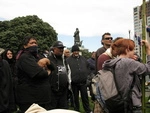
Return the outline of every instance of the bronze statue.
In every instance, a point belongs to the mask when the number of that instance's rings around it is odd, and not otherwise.
[[[78,45],[81,46],[82,45],[82,41],[80,42],[79,29],[77,27],[76,30],[74,33],[74,45]]]

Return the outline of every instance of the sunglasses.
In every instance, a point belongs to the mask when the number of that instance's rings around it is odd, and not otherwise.
[[[113,38],[111,37],[106,37],[108,38],[104,38],[104,40],[113,40]]]

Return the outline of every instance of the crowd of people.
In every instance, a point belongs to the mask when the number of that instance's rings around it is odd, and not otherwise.
[[[80,107],[79,96],[80,94],[85,113],[101,113],[101,106],[92,92],[91,84],[87,84],[87,79],[91,77],[92,75],[96,75],[97,71],[102,69],[106,67],[112,66],[117,58],[122,59],[117,62],[115,69],[115,72],[117,76],[117,80],[119,85],[119,90],[123,95],[127,95],[125,93],[128,89],[133,78],[133,74],[137,75],[135,83],[133,87],[131,98],[132,107],[137,108],[141,108],[141,96],[140,76],[144,74],[150,74],[150,44],[146,40],[142,40],[142,44],[146,47],[147,61],[146,65],[140,62],[138,55],[134,51],[135,45],[133,40],[125,38],[119,37],[113,40],[113,38],[110,33],[103,33],[101,41],[102,47],[92,52],[91,58],[87,59],[81,54],[80,47],[78,44],[72,46],[71,50],[65,48],[62,41],[55,41],[49,51],[44,51],[42,56],[38,52],[38,42],[36,38],[32,36],[26,37],[23,40],[22,46],[16,55],[10,48],[5,49],[5,52],[1,47],[0,52],[0,74],[4,76],[0,76],[0,113],[11,113],[15,112],[20,113],[25,113],[34,103],[37,104],[46,110],[61,109],[69,109],[69,102],[74,109],[74,110],[80,112]],[[91,108],[89,102],[89,97],[87,88],[89,89],[91,97],[94,103],[94,108]],[[119,109],[114,112],[109,113],[125,113],[123,109]],[[129,108],[130,113],[133,113],[133,109]]]

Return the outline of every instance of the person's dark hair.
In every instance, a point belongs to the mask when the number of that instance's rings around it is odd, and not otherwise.
[[[7,53],[9,51],[10,51],[12,52],[13,58],[11,59],[15,59],[15,55],[12,49],[9,48],[7,49],[3,52],[2,57],[3,59],[8,60]]]
[[[90,54],[93,54],[97,52],[94,51]]]
[[[16,60],[18,60],[21,55],[24,51],[24,47],[23,46],[28,44],[31,39],[36,40],[38,40],[33,36],[27,36],[25,37],[24,37],[22,42],[20,46],[20,50],[18,50],[18,52],[16,56]]]
[[[103,41],[105,36],[106,35],[112,35],[108,32],[107,32],[103,34],[102,37],[101,44],[103,45],[102,39]]]
[[[27,45],[31,39],[38,40],[33,36],[28,36],[24,38],[22,44],[23,45]]]

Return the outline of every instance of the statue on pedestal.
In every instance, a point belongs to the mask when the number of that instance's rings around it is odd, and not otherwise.
[[[82,41],[80,41],[79,30],[77,27],[76,30],[74,33],[74,45],[77,45],[81,47],[82,43]]]

